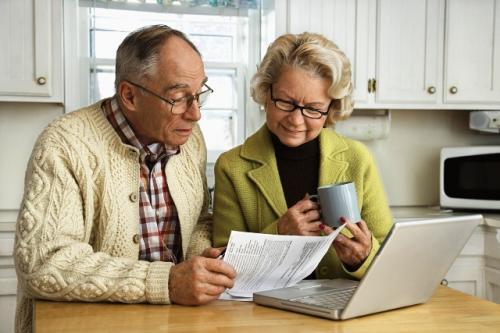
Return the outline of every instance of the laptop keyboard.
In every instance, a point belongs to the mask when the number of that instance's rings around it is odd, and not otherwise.
[[[297,302],[303,304],[312,305],[321,307],[333,310],[338,309],[342,309],[344,308],[356,289],[357,286],[351,288],[345,289],[336,289],[326,293],[318,294],[310,296],[304,296],[288,300],[290,301]]]

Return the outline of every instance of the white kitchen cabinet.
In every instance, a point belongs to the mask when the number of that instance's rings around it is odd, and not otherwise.
[[[485,230],[485,290],[487,299],[500,304],[500,228],[487,227]]]
[[[477,297],[485,298],[485,289],[484,264],[482,260],[478,258],[473,259],[458,257],[447,274],[443,283],[441,284],[445,284],[452,288]]]
[[[16,293],[17,283],[16,274],[14,266],[13,254],[14,236],[14,223],[3,223],[4,214],[0,209],[0,332],[5,333],[14,333],[14,319],[16,304]]]
[[[1,0],[0,5],[0,45],[2,45],[2,52],[0,52],[0,101],[59,102],[63,101],[63,45],[62,41],[63,25],[62,4],[61,0]]]
[[[493,222],[491,220],[484,225],[479,226],[473,234],[456,260],[445,277],[445,283],[452,288],[456,289],[468,294],[487,299],[496,303],[500,304],[500,229],[487,224],[494,224],[498,226],[498,217]]]
[[[475,230],[448,272],[445,277],[444,285],[446,284],[450,287],[461,291],[468,294],[483,298],[485,298],[484,260],[485,234],[483,226],[479,226]]]
[[[442,45],[442,36],[440,28],[441,18],[444,11],[443,1],[387,0],[379,0],[377,4],[377,26],[376,73],[374,78],[376,81],[375,98],[376,103],[413,104],[417,103],[434,104],[438,103],[438,97],[441,91],[440,57]]]
[[[446,4],[445,55],[445,63],[444,94],[444,103],[475,103],[479,104],[500,103],[500,0],[447,0]]]
[[[494,303],[500,304],[500,269],[496,269],[488,267],[485,267],[485,276],[486,294],[486,298],[491,301],[496,302]]]
[[[376,71],[374,79],[376,83],[374,105],[389,107],[396,105],[406,108],[469,109],[498,109],[500,101],[500,0],[434,0],[430,1],[400,0],[377,0],[376,28],[377,32]]]

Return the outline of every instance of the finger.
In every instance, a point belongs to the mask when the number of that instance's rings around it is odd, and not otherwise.
[[[333,243],[336,244],[336,243],[339,244],[344,245],[347,240],[351,240],[349,238],[341,234],[338,234]]]
[[[349,220],[345,218],[341,218],[341,222],[344,223],[345,223],[347,229],[352,233],[353,237],[357,239],[361,239],[366,238],[366,236],[359,227],[356,223],[350,223],[350,221]]]
[[[202,294],[196,297],[196,302],[193,302],[192,306],[193,305],[201,305],[209,303],[217,299],[220,295],[220,292],[219,294],[215,293],[211,294]]]
[[[227,277],[232,280],[236,277],[236,272],[232,266],[222,260],[214,259],[206,259],[205,266],[206,270],[212,273],[218,273],[223,275]]]
[[[303,199],[299,201],[292,207],[290,207],[300,212],[306,212],[310,210],[317,210],[319,209],[319,205],[315,202],[312,201],[308,199]]]
[[[346,235],[339,234],[335,239],[333,243],[343,247],[343,248],[348,249],[352,251],[358,246],[355,240],[345,236]]]
[[[207,258],[211,258],[215,259],[219,257],[222,252],[225,248],[226,247],[213,248],[209,247],[211,248],[206,248],[203,252],[202,256]]]
[[[203,279],[204,282],[210,285],[225,288],[232,288],[234,285],[234,280],[223,274],[208,272],[204,278]]]
[[[305,227],[303,229],[301,233],[301,235],[312,236],[318,236],[322,235],[323,230],[322,229],[323,223],[322,225],[321,221],[317,221],[315,222],[307,223]]]
[[[368,244],[362,243],[357,242],[343,235],[339,235],[334,242],[335,245],[337,245],[336,249],[338,248],[342,253],[344,257],[343,259],[341,258],[342,261],[352,264],[353,263],[358,263],[363,260],[368,256],[369,252],[367,252]]]
[[[304,236],[322,236],[321,231],[317,230],[319,231],[307,231],[302,234]]]
[[[357,231],[358,233],[356,234],[352,231],[354,237],[352,238],[351,239],[351,240],[356,242],[364,247],[367,247],[371,242],[371,235],[368,229],[366,234],[362,229],[358,227]]]
[[[323,227],[322,228],[320,227],[325,235],[329,235],[334,232],[334,229],[329,226],[325,224],[322,224]]]
[[[304,223],[302,230],[306,232],[318,232],[318,233],[322,231],[321,227],[322,223],[321,221],[317,220],[313,222]]]
[[[347,247],[342,241],[338,241],[338,238],[341,236],[345,238],[347,238],[342,235],[339,235],[339,237],[337,237],[333,243],[333,245],[337,254],[339,258],[342,262],[349,262],[352,254],[352,252],[351,248]]]
[[[365,221],[364,220],[360,220],[357,224],[361,230],[361,231],[367,235],[371,234],[371,233]]]
[[[318,210],[313,209],[308,211],[303,214],[304,215],[304,219],[308,222],[319,221],[320,219],[320,214]]]
[[[206,295],[213,296],[217,298],[228,288],[222,286],[218,286],[210,285],[211,286],[207,287]]]

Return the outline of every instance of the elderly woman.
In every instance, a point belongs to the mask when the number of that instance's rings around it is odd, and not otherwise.
[[[351,97],[352,89],[350,63],[344,53],[332,42],[319,34],[303,33],[298,35],[289,34],[279,37],[269,48],[257,72],[252,80],[251,91],[253,99],[265,108],[267,122],[241,145],[221,155],[215,166],[215,189],[213,239],[215,246],[226,246],[231,230],[288,235],[319,235],[323,232],[329,233],[333,230],[322,223],[318,204],[308,199],[308,194],[316,194],[318,186],[338,182],[351,181],[355,183],[362,220],[358,224],[343,218],[347,231],[337,237],[332,247],[322,260],[312,278],[361,278],[393,223],[382,185],[374,162],[368,150],[361,143],[341,136],[328,127],[349,116],[353,107]]]

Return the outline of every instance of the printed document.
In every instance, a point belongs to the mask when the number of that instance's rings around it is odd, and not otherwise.
[[[226,291],[230,296],[238,298],[247,297],[252,297],[253,293],[259,291],[287,287],[295,284],[302,280],[312,273],[328,250],[333,241],[345,226],[343,225],[327,236],[296,236],[274,235],[256,233],[232,231],[230,237],[223,260],[233,266],[237,274],[234,287]]]

